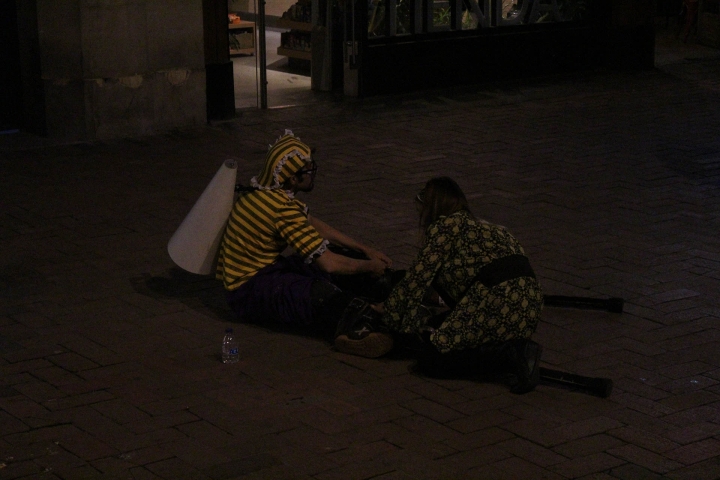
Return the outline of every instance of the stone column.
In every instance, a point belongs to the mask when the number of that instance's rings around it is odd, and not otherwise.
[[[233,64],[229,56],[228,23],[228,0],[202,0],[204,16],[204,44],[207,92],[207,115],[209,120],[221,120],[235,117],[234,79]]]
[[[47,136],[74,139],[96,139],[150,134],[175,128],[206,123],[205,72],[203,44],[203,21],[202,0],[36,0],[37,33]]]
[[[655,29],[654,22],[655,0],[611,0],[598,2],[600,8],[609,8],[606,43],[605,53],[606,57],[606,62],[609,67],[623,69],[639,69],[654,68],[655,44]]]

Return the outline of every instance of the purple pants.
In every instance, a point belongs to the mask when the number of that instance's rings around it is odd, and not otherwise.
[[[318,280],[332,282],[330,275],[322,271],[314,264],[306,264],[301,256],[293,255],[286,257],[279,257],[276,262],[260,270],[248,281],[237,289],[226,293],[229,305],[241,321],[256,323],[277,323],[309,326],[315,324],[315,316],[311,302],[311,285]]]

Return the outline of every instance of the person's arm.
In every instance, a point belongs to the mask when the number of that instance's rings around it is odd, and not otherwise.
[[[334,244],[352,249],[363,253],[371,260],[378,260],[384,264],[384,268],[392,266],[392,261],[388,256],[381,252],[363,244],[346,235],[317,218],[308,214],[308,221],[318,232],[323,238]]]
[[[336,254],[326,248],[327,242],[337,242],[349,248],[365,247],[362,244],[316,220],[312,222],[304,210],[304,205],[299,202],[293,201],[288,203],[278,211],[276,222],[279,234],[296,252],[304,257],[308,263],[313,262],[322,270],[328,273],[341,275],[346,274],[369,273],[379,275],[383,274],[387,266],[385,262],[376,256],[368,256],[369,260],[351,258]],[[320,228],[313,224],[318,224]]]
[[[369,273],[377,275],[382,275],[386,268],[386,264],[378,258],[370,258],[369,260],[355,259],[342,255],[336,254],[329,250],[325,250],[324,252],[314,259],[314,263],[322,270],[331,274],[350,274]]]
[[[424,326],[423,318],[418,316],[418,310],[433,281],[441,267],[446,250],[446,246],[452,241],[452,221],[438,221],[428,234],[416,258],[406,272],[405,276],[395,287],[382,305],[376,305],[375,310],[383,313],[383,321],[392,331],[404,333],[419,333]]]

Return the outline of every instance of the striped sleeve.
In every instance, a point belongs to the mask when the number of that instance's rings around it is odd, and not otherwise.
[[[278,215],[276,221],[276,226],[280,235],[297,253],[305,258],[309,258],[314,253],[323,246],[323,239],[314,227],[309,223],[306,211],[305,205],[296,200],[292,200],[281,207],[278,211]]]
[[[307,208],[302,202],[292,199],[282,190],[257,190],[241,195],[238,199],[229,217],[220,249],[215,278],[221,279],[228,290],[234,290],[254,276],[261,269],[275,262],[287,246],[291,246],[297,253],[308,260],[323,251],[324,241],[315,228],[308,223]]]

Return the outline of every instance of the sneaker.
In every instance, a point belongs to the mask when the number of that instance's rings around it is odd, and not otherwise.
[[[517,379],[516,383],[510,388],[511,392],[517,394],[524,394],[534,390],[540,380],[540,371],[539,364],[542,351],[542,347],[534,341],[528,340],[519,340],[513,342],[509,352],[509,357],[511,368]]]
[[[391,351],[394,343],[392,335],[383,329],[379,320],[380,315],[371,308],[370,304],[356,297],[350,303],[343,313],[336,333],[334,345],[337,350],[341,352],[369,358],[377,358]]]

